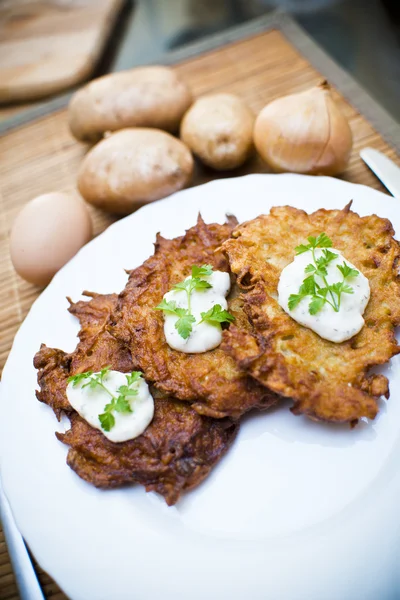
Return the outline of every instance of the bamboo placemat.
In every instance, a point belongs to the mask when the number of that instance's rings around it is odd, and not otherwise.
[[[168,62],[180,61],[173,67],[190,85],[195,95],[224,90],[240,95],[256,113],[269,101],[282,95],[304,90],[326,78],[335,86],[334,94],[351,125],[354,138],[354,147],[349,165],[343,176],[345,180],[368,185],[382,191],[383,187],[359,158],[359,150],[367,145],[381,150],[400,165],[396,152],[400,147],[400,130],[391,118],[344,72],[336,65],[287,17],[263,19],[191,46],[174,54]],[[20,279],[14,272],[9,258],[8,238],[11,225],[17,213],[25,203],[38,194],[53,190],[74,188],[78,166],[88,147],[75,141],[68,131],[66,109],[61,109],[40,119],[7,132],[1,141],[0,172],[1,231],[0,240],[0,278],[2,327],[0,345],[0,367],[4,366],[14,335],[40,290]],[[0,600],[14,600],[19,598],[1,529],[0,532]],[[197,165],[193,186],[223,176],[235,176],[269,171],[259,158],[254,157],[246,166],[230,174],[215,173]],[[52,580],[38,568],[39,575],[46,597],[60,600],[66,598]],[[95,209],[91,209],[96,235],[103,230],[115,219]]]

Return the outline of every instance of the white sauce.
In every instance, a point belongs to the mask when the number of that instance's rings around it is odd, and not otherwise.
[[[98,416],[103,413],[106,405],[112,400],[106,391],[97,386],[93,390],[88,386],[82,389],[85,379],[74,387],[71,381],[67,387],[67,398],[72,407],[93,427],[101,431],[112,442],[123,442],[137,437],[143,433],[152,420],[154,413],[154,401],[145,379],[141,378],[130,387],[138,389],[138,394],[129,399],[133,413],[120,413],[116,411],[111,412],[115,419],[115,425],[107,432],[102,429]],[[121,386],[127,384],[126,374],[111,369],[104,377],[103,381],[106,387],[114,396],[118,396],[117,390]]]
[[[222,330],[220,324],[200,323],[201,319],[201,313],[206,312],[218,303],[226,311],[228,307],[226,299],[230,289],[230,278],[228,273],[218,271],[214,271],[211,276],[200,278],[210,283],[213,287],[202,290],[193,290],[191,297],[191,312],[197,321],[192,326],[192,331],[190,335],[187,339],[182,338],[175,327],[175,323],[179,318],[175,315],[164,311],[164,331],[166,340],[170,347],[176,350],[187,353],[202,353],[217,347],[222,342]],[[164,299],[175,302],[177,307],[187,309],[188,307],[186,292],[182,290],[172,290],[164,295]]]
[[[310,296],[303,298],[293,310],[288,309],[288,299],[291,294],[297,294],[302,283],[309,274],[304,272],[308,264],[313,263],[311,251],[295,256],[294,261],[284,268],[281,274],[278,286],[278,301],[281,307],[294,319],[301,324],[311,329],[323,338],[338,343],[348,340],[361,330],[364,325],[363,313],[370,297],[370,288],[368,279],[336,249],[330,248],[328,249],[339,256],[327,265],[328,274],[326,278],[330,285],[343,280],[342,275],[336,265],[343,265],[343,260],[350,267],[358,270],[359,275],[345,280],[354,290],[353,294],[342,293],[339,313],[334,311],[327,302],[317,314],[311,315],[308,308],[311,298]],[[315,249],[316,258],[322,257],[322,249]],[[326,287],[321,278],[316,277],[316,282],[322,287]]]

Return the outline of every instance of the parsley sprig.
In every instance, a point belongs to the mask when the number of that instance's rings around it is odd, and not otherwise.
[[[192,272],[190,277],[175,285],[171,290],[180,291],[185,291],[187,299],[187,308],[181,308],[176,306],[176,302],[163,299],[156,309],[175,314],[178,318],[175,324],[175,327],[182,338],[186,340],[192,332],[194,323],[197,321],[191,311],[191,298],[193,291],[209,289],[213,286],[202,278],[211,276],[213,272],[212,265],[205,264],[200,267],[195,265],[192,266]],[[231,323],[236,319],[227,311],[222,309],[221,305],[217,304],[208,311],[201,314],[201,321],[198,323],[207,322],[214,325],[226,322]]]
[[[187,339],[192,331],[192,324],[195,323],[195,318],[189,311],[189,309],[180,308],[176,306],[176,301],[166,301],[164,298],[161,303],[155,308],[158,310],[162,310],[174,314],[179,317],[175,324],[175,328],[176,328],[179,334],[183,339]]]
[[[220,304],[216,304],[210,309],[206,312],[201,312],[201,321],[198,323],[207,322],[211,324],[215,324],[219,323],[220,324],[224,322],[230,323],[234,322],[235,318],[232,314],[222,308]]]
[[[138,394],[138,387],[134,385],[141,379],[142,373],[137,371],[126,374],[127,384],[120,386],[117,390],[117,395],[113,394],[104,383],[104,379],[111,369],[109,365],[97,372],[89,371],[72,376],[68,378],[68,383],[72,383],[73,387],[75,387],[84,380],[85,382],[81,387],[83,389],[87,387],[94,389],[98,387],[102,389],[110,396],[111,401],[105,405],[103,413],[99,415],[99,420],[103,430],[109,432],[115,425],[115,421],[114,412],[125,414],[133,412],[130,401],[133,398]]]
[[[360,273],[348,265],[343,260],[343,265],[336,265],[342,276],[343,280],[330,285],[327,279],[328,274],[327,267],[338,255],[328,249],[332,247],[332,241],[325,233],[321,233],[318,237],[308,236],[309,245],[301,244],[295,248],[296,255],[311,251],[313,262],[307,265],[305,272],[308,276],[303,281],[298,293],[289,295],[288,305],[289,310],[293,310],[300,302],[304,298],[310,296],[311,300],[309,304],[309,313],[313,315],[317,314],[325,304],[329,304],[335,312],[339,312],[341,303],[341,298],[343,293],[352,294],[355,290],[345,281],[356,276]],[[316,259],[315,251],[318,247],[322,249],[322,255]],[[320,285],[316,279],[317,276],[322,281],[324,286]]]

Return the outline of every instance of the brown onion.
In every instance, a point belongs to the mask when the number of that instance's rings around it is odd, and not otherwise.
[[[328,84],[324,82],[318,86],[303,92],[276,99],[265,107],[257,117],[254,130],[254,143],[261,157],[277,172],[291,172],[313,174],[335,175],[343,171],[347,166],[352,148],[352,134],[348,122],[333,99]]]

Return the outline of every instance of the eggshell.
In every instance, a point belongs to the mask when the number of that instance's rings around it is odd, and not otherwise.
[[[21,277],[30,282],[40,286],[46,286],[57,271],[76,254],[79,249],[92,238],[92,224],[89,213],[83,201],[75,195],[59,192],[53,192],[36,197],[25,206],[18,215],[12,227],[10,238],[10,249],[11,259],[15,269]]]

